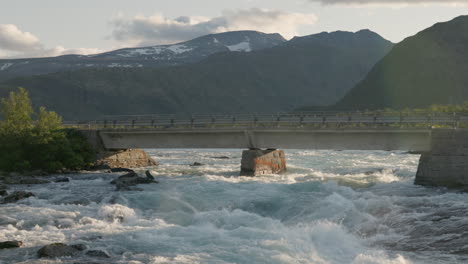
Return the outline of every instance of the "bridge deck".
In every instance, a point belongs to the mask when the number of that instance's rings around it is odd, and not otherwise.
[[[116,116],[96,121],[66,122],[70,126],[77,127],[98,133],[105,148],[112,149],[145,148],[242,148],[329,149],[382,150],[399,150],[428,151],[430,147],[431,129],[434,127],[457,128],[461,126],[468,126],[468,116],[460,113],[437,113],[419,112],[415,113],[357,112],[349,113],[327,112],[311,112],[309,113],[294,113],[270,115],[251,114],[247,115],[193,115],[187,118],[164,115],[134,116]]]

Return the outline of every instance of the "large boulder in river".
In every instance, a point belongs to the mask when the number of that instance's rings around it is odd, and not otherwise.
[[[20,191],[16,191],[11,194],[3,198],[3,202],[4,204],[9,203],[13,203],[26,198],[35,196],[34,194],[30,192]]]
[[[50,258],[69,257],[77,255],[82,251],[86,249],[86,246],[85,246],[81,244],[75,245],[71,245],[71,246],[61,243],[55,243],[44,246],[37,252],[39,258]]]
[[[134,185],[142,184],[157,183],[157,181],[156,181],[150,177],[142,178],[144,177],[139,177],[137,173],[133,172],[128,172],[130,173],[125,174],[114,180],[110,183],[116,185],[118,191],[119,190],[129,190],[131,186],[136,186]]]
[[[121,168],[131,168],[150,167],[159,165],[159,163],[155,161],[144,151],[140,149],[126,149],[128,150],[110,151],[105,151],[98,153],[98,161],[95,162],[95,167],[104,169]]]
[[[0,249],[17,248],[22,246],[23,244],[23,242],[19,241],[3,241],[5,242],[0,242]]]

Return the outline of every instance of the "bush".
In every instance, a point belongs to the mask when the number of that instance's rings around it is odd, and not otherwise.
[[[56,172],[62,169],[80,169],[87,166],[93,161],[95,152],[82,134],[75,130],[61,128],[62,118],[54,112],[48,111],[43,107],[40,107],[38,113],[34,111],[27,92],[24,88],[19,88],[17,92],[11,92],[8,98],[1,99],[0,113],[3,119],[0,122],[0,170],[7,171],[24,171],[40,169],[50,172]]]

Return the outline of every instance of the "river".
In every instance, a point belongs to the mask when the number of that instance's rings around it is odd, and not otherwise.
[[[25,189],[37,195],[17,203],[0,205],[0,241],[19,240],[25,244],[21,249],[0,250],[0,263],[269,263],[313,263],[322,264],[363,263],[367,264],[440,263],[468,263],[468,194],[413,185],[419,156],[401,152],[367,151],[318,151],[286,150],[288,169],[286,174],[257,177],[239,177],[241,150],[147,150],[162,165],[152,170],[160,184],[139,185],[140,191],[117,191],[109,182],[122,174],[95,173],[70,175],[70,182],[25,186],[13,186],[12,189]],[[82,257],[57,260],[37,259],[36,252],[41,246],[57,242],[86,244],[89,248],[106,251],[111,259]],[[198,161],[205,166],[188,166]],[[218,159],[225,155],[230,159]]]

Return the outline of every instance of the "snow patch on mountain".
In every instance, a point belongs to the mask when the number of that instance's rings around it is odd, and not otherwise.
[[[234,45],[226,46],[230,51],[239,52],[248,52],[252,51],[250,44],[250,42],[245,41]]]
[[[192,50],[192,48],[190,48],[184,45],[182,45],[176,44],[178,45],[173,45],[168,47],[168,49],[177,54],[179,54],[187,52]]]

